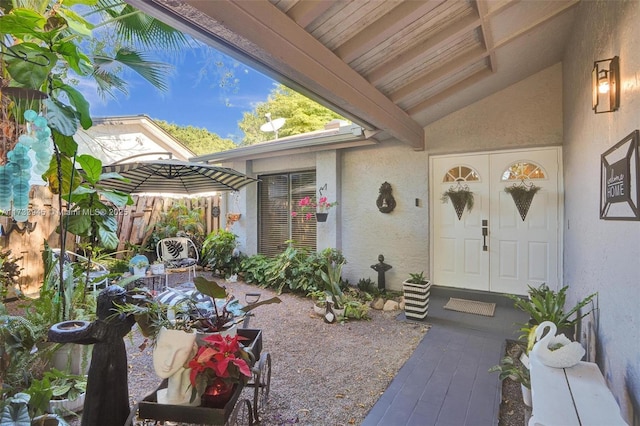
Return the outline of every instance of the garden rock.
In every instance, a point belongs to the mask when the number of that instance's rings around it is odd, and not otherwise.
[[[388,300],[384,303],[383,310],[384,311],[394,311],[399,309],[399,303],[396,301],[392,300]]]

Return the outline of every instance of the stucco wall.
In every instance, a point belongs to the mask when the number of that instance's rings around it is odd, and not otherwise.
[[[349,150],[342,154],[342,247],[348,263],[344,268],[344,275],[354,286],[360,278],[370,278],[377,283],[377,273],[369,267],[377,262],[378,255],[383,253],[386,263],[393,267],[386,274],[386,288],[401,290],[403,280],[409,277],[409,273],[424,271],[429,278],[429,260],[427,156],[425,152],[415,152],[405,144],[390,142],[378,146]],[[390,183],[397,206],[391,213],[385,214],[379,211],[376,204],[380,186],[385,182]],[[419,201],[419,206],[414,205],[416,197]]]
[[[431,154],[466,152],[482,150],[507,149],[521,148],[525,146],[550,146],[562,144],[562,64],[556,64],[520,82],[447,116],[425,128],[426,140],[426,150]]]
[[[632,426],[640,424],[640,265],[640,222],[599,220],[600,168],[600,155],[640,126],[640,17],[640,1],[595,1],[580,3],[571,40],[567,47],[564,65],[564,166],[565,198],[564,283],[570,285],[569,304],[597,290],[599,307],[597,330],[597,360],[621,407],[623,415]],[[620,55],[621,79],[621,106],[618,112],[595,115],[591,109],[591,72],[594,60],[606,59],[615,55]]]

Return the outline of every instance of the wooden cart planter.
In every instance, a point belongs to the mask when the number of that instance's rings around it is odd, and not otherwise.
[[[153,425],[160,421],[167,421],[192,424],[215,425],[252,425],[259,420],[259,411],[266,405],[270,389],[271,369],[271,358],[268,352],[262,353],[262,332],[258,329],[238,329],[238,335],[248,339],[243,341],[248,351],[252,356],[252,369],[253,377],[246,385],[240,384],[236,385],[233,394],[225,406],[221,408],[195,407],[181,405],[161,404],[157,402],[157,391],[167,387],[167,382],[166,378],[154,392],[146,397],[133,408],[125,426],[140,425]],[[253,401],[240,397],[245,386],[254,388]]]

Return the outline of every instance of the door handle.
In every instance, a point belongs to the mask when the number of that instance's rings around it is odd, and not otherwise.
[[[486,238],[488,235],[488,220],[482,220],[482,226],[483,246],[483,251],[488,251],[488,247],[486,242]]]

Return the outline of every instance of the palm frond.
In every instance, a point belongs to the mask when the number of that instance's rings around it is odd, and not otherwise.
[[[113,59],[106,56],[96,56],[92,58],[97,70],[103,70],[116,63],[124,65],[137,73],[159,90],[166,91],[168,88],[165,77],[173,67],[165,63],[148,60],[147,56],[142,53],[126,48],[120,48]]]
[[[181,32],[160,21],[141,12],[130,5],[118,0],[100,0],[97,4],[95,10],[104,14],[110,17],[107,23],[115,25],[117,32],[124,42],[134,45],[140,45],[146,48],[179,51],[189,44],[189,38]]]

